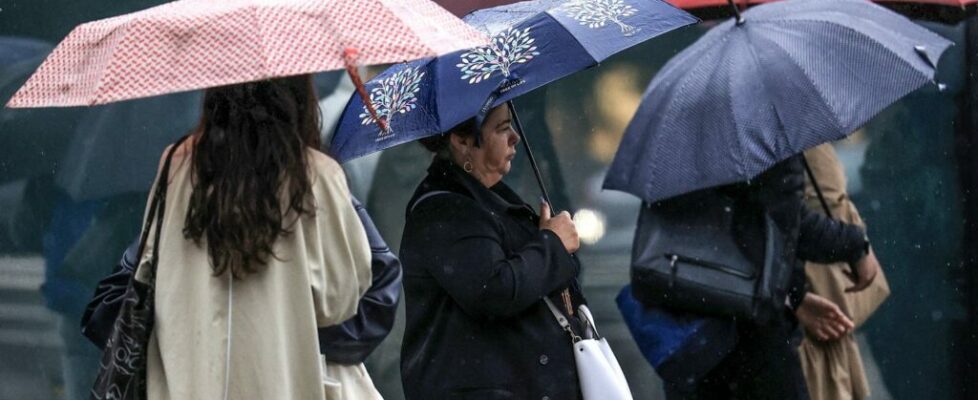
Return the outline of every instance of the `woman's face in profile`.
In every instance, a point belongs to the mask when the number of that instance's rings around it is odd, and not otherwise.
[[[511,116],[508,108],[504,105],[495,108],[488,114],[481,128],[481,147],[471,146],[469,155],[474,168],[473,174],[487,186],[491,186],[500,181],[511,169],[511,162],[516,154],[516,146],[519,142],[519,137],[512,125]]]

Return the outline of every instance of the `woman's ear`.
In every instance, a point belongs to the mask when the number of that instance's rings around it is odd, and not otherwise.
[[[453,133],[449,133],[449,144],[453,151],[453,153],[464,155],[467,155],[469,152],[469,147],[471,146],[471,142],[470,138],[460,135]]]

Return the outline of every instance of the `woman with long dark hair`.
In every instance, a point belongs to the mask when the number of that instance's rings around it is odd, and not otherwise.
[[[327,378],[318,350],[317,328],[337,324],[355,314],[358,301],[370,283],[370,251],[363,227],[352,205],[344,175],[337,162],[319,152],[319,111],[309,75],[245,83],[206,90],[199,127],[175,150],[169,173],[156,279],[156,322],[149,347],[148,388],[149,399],[332,399],[341,383]],[[137,279],[144,279],[152,249],[147,248],[137,271]]]

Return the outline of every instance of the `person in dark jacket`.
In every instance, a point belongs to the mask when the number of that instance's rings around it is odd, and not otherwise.
[[[392,329],[401,289],[402,268],[399,260],[390,250],[361,203],[356,198],[352,198],[353,205],[364,227],[372,253],[372,279],[371,286],[359,303],[356,315],[338,325],[319,329],[320,351],[326,360],[337,364],[353,365],[361,363],[378,347]],[[86,308],[81,323],[83,334],[100,349],[104,347],[121,306],[121,300],[135,268],[139,242],[137,238],[128,248],[112,273],[100,282],[93,298]]]
[[[511,124],[508,108],[496,107],[479,126],[473,118],[443,134],[421,141],[435,156],[428,173],[409,202],[400,253],[404,269],[406,325],[401,354],[402,383],[407,400],[438,399],[579,399],[580,393],[570,335],[563,331],[543,299],[548,297],[567,316],[567,308],[574,309],[584,302],[576,282],[580,266],[572,255],[579,246],[575,225],[566,211],[552,217],[548,207],[542,204],[540,217],[501,180],[509,171],[519,138]],[[580,327],[575,312],[571,319]]]
[[[767,213],[774,221],[783,236],[785,247],[782,253],[787,265],[792,268],[792,283],[786,298],[787,307],[785,315],[763,324],[743,320],[737,321],[738,343],[731,353],[689,391],[667,386],[667,399],[807,399],[808,395],[797,352],[796,321],[792,315],[802,304],[806,292],[803,260],[823,263],[847,262],[852,266],[854,286],[848,290],[857,291],[869,286],[880,268],[862,228],[834,220],[806,207],[803,198],[805,179],[803,156],[799,154],[777,164],[749,182],[726,186],[717,190],[736,199],[735,226],[744,228],[738,234],[744,255],[758,265],[763,265],[765,240],[763,229],[751,229],[763,225],[763,214]],[[843,331],[848,329],[841,318],[834,322]]]
[[[374,224],[365,207],[354,196],[353,204],[366,232],[372,255],[372,284],[358,305],[357,314],[339,325],[319,329],[320,350],[327,361],[343,364],[360,364],[382,343],[393,327],[401,290],[402,270],[400,261],[390,249]]]

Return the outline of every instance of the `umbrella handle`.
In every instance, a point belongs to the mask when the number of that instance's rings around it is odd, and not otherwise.
[[[365,87],[356,67],[356,59],[359,53],[356,49],[347,47],[343,52],[343,56],[345,64],[345,68],[355,86],[356,90],[369,113],[382,132],[388,132],[388,127],[386,122],[379,118],[375,109],[367,94]]]

